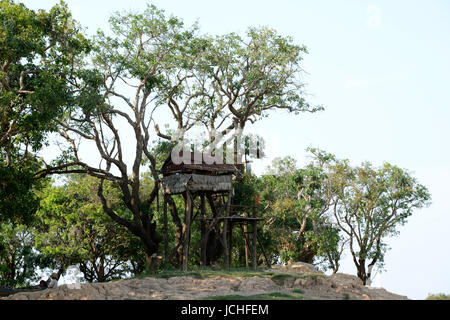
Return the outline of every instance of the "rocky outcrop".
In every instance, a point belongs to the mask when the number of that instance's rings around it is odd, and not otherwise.
[[[82,284],[76,288],[73,286],[63,285],[55,289],[49,289],[39,292],[19,293],[6,298],[14,300],[115,300],[141,300],[156,299],[154,300],[167,299],[175,300],[182,299],[199,299],[211,296],[217,296],[237,294],[249,295],[266,293],[267,292],[278,292],[281,288],[269,278],[261,277],[237,278],[220,276],[203,279],[198,279],[191,277],[175,277],[167,279],[161,278],[149,278],[125,280],[116,281],[108,283]]]
[[[407,299],[407,297],[392,294],[383,289],[376,289],[363,286],[361,280],[357,277],[345,274],[336,274],[328,277],[308,264],[297,263],[284,267],[277,267],[262,273],[257,276],[241,277],[234,275],[209,276],[200,279],[192,276],[185,276],[166,278],[151,277],[139,279],[122,280],[105,283],[69,285],[63,285],[55,289],[49,289],[37,292],[22,292],[2,299],[21,300],[162,300],[168,299],[173,300],[195,300],[215,296],[239,295],[246,296],[268,293],[280,292],[289,293],[295,292],[299,293],[307,299],[331,299],[390,300]]]

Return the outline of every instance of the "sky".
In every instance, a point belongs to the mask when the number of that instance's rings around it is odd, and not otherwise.
[[[310,53],[304,57],[303,66],[308,99],[311,103],[323,105],[326,111],[313,114],[290,115],[286,113],[276,113],[250,128],[251,132],[259,134],[266,140],[266,158],[254,163],[254,172],[261,173],[274,157],[293,156],[302,166],[308,160],[305,150],[308,146],[318,147],[357,164],[367,160],[376,165],[388,162],[409,170],[423,184],[428,187],[432,195],[432,206],[418,210],[400,230],[400,235],[387,241],[391,249],[385,256],[385,271],[376,275],[373,285],[413,299],[423,299],[430,293],[450,293],[450,232],[450,209],[448,205],[450,173],[450,153],[448,141],[450,134],[450,2],[445,0],[415,1],[359,1],[247,0],[189,0],[127,1],[111,0],[105,1],[67,0],[74,16],[92,35],[99,28],[107,30],[109,14],[118,11],[143,10],[148,2],[182,19],[189,25],[198,20],[202,32],[212,35],[231,32],[244,33],[250,26],[269,26],[285,36],[291,36],[297,44],[305,44]],[[23,0],[27,7],[48,9],[57,2],[50,0]],[[342,264],[341,272],[355,274],[355,268],[348,253]]]

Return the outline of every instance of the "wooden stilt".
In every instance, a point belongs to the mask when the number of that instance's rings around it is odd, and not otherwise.
[[[247,224],[243,225],[241,225],[241,229],[242,231],[244,244],[245,256],[246,267],[248,270],[249,265],[248,252],[247,232]]]
[[[232,258],[233,240],[233,223],[231,219],[229,222],[229,238],[228,255],[229,258],[228,263],[228,268],[231,268],[232,264]]]
[[[231,257],[229,254],[227,237],[228,225],[228,219],[224,218],[223,231],[223,238],[224,246],[225,266],[226,268],[230,268],[231,264]],[[229,217],[230,215],[232,193],[231,189],[228,193],[228,197],[225,209],[225,217]]]
[[[252,250],[253,266],[253,270],[255,270],[256,272],[257,264],[257,256],[256,252],[257,244],[257,220],[253,221],[253,237]],[[253,208],[253,218],[256,218],[256,211],[257,209],[255,205]]]
[[[185,210],[186,217],[184,237],[183,256],[183,260],[182,267],[183,271],[187,271],[188,267],[189,256],[189,252],[190,232],[191,224],[192,210],[193,206],[192,204],[193,200],[191,195],[190,192],[187,192],[186,197],[186,212]]]
[[[167,266],[169,262],[168,260],[169,254],[169,249],[168,230],[168,226],[167,207],[167,197],[168,196],[164,195],[164,240],[164,264]]]
[[[201,252],[200,250],[201,262],[202,266],[206,266],[206,257],[207,259],[206,252],[207,239],[206,220],[206,206],[205,195],[201,193]]]
[[[222,243],[224,247],[224,267],[227,268],[228,268],[229,262],[228,250],[227,239],[228,219],[223,219],[222,241]]]

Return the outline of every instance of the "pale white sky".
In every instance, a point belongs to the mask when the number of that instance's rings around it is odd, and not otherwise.
[[[231,32],[244,32],[248,27],[265,25],[274,28],[284,35],[292,36],[298,44],[305,44],[311,53],[305,57],[303,68],[309,73],[305,77],[311,101],[325,106],[327,110],[318,114],[294,116],[282,113],[276,114],[253,127],[252,131],[260,134],[266,139],[268,158],[255,165],[256,172],[260,172],[274,157],[292,155],[301,166],[306,160],[305,147],[314,146],[329,151],[356,164],[366,160],[378,165],[387,161],[412,171],[419,181],[430,189],[433,197],[432,207],[417,212],[401,230],[400,235],[389,242],[391,249],[386,256],[386,272],[377,275],[374,286],[381,286],[390,291],[417,299],[423,299],[430,293],[450,293],[450,259],[449,240],[450,210],[448,205],[450,173],[450,155],[448,139],[450,135],[450,2],[444,0],[416,1],[399,0],[395,1],[356,1],[248,0],[244,1],[192,0],[159,0],[152,3],[190,24],[198,19],[203,33],[220,34]],[[96,0],[68,0],[76,18],[93,34],[98,28],[107,29],[108,16],[115,11],[143,9],[147,1]],[[24,0],[25,4],[32,8],[50,8],[57,1],[47,0]],[[340,271],[355,274],[355,269],[348,254]]]

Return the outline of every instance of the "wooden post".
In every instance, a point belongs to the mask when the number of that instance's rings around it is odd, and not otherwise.
[[[243,228],[242,231],[243,232],[244,244],[245,256],[246,266],[247,270],[249,266],[248,251],[247,233],[247,224],[244,224],[242,228]]]
[[[168,226],[167,207],[167,197],[164,193],[164,248],[165,252],[164,259],[164,263],[167,267],[168,263],[169,250],[168,235]]]
[[[206,267],[206,257],[207,259],[206,252],[207,239],[206,220],[206,205],[205,196],[202,192],[201,197],[201,255],[200,253],[201,259],[201,264]]]
[[[253,268],[256,272],[257,264],[257,255],[256,251],[257,245],[257,220],[254,220],[253,223],[253,235],[252,252],[253,264]],[[253,218],[256,218],[256,213],[257,209],[256,204],[253,208]]]
[[[231,219],[229,222],[229,239],[228,256],[229,257],[228,264],[227,268],[231,268],[232,264],[232,257],[233,239],[233,222]]]
[[[223,241],[222,241],[224,248],[224,267],[227,268],[228,268],[229,262],[228,250],[227,239],[228,219],[224,218],[223,221],[223,228],[222,233]]]
[[[225,268],[229,268],[231,264],[231,258],[229,254],[227,243],[228,219],[226,219],[230,216],[231,202],[232,194],[232,190],[230,190],[228,194],[228,197],[225,210],[225,217],[223,227],[223,238],[225,262]]]
[[[191,223],[192,209],[193,207],[192,202],[193,200],[191,195],[189,191],[187,191],[186,196],[186,206],[185,211],[186,219],[185,226],[184,239],[183,256],[182,269],[183,271],[187,271],[188,267],[189,255],[189,251],[190,233]]]

